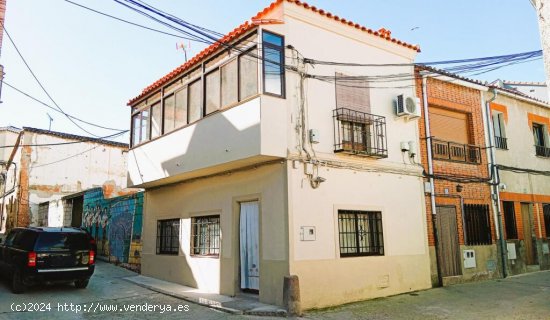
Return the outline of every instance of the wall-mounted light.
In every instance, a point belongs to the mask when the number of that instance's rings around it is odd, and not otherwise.
[[[463,186],[459,184],[457,184],[456,189],[456,190],[458,193],[462,192],[463,188]]]

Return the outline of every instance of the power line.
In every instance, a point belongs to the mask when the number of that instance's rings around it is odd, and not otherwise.
[[[186,37],[172,33],[167,32],[157,29],[152,28],[136,23],[105,13],[72,1],[68,0],[64,0],[64,1],[74,5],[90,11],[116,20],[135,26],[155,32],[187,40],[195,41],[197,40],[187,37]]]
[[[351,66],[382,66],[386,67],[391,66],[413,66],[418,65],[422,66],[429,65],[450,65],[452,66],[441,70],[448,73],[463,74],[471,73],[477,75],[495,70],[509,65],[531,61],[541,57],[542,50],[528,52],[477,58],[462,59],[435,61],[416,64],[412,63],[394,64],[365,64],[341,62],[324,61],[306,58],[302,58],[303,62],[313,64],[321,64]],[[217,42],[224,46],[240,51],[239,49],[230,44],[219,41],[214,35],[220,35],[217,32],[195,25],[153,7],[141,0],[114,0],[114,1],[146,16],[151,18],[151,15],[141,11],[146,10],[196,33],[205,41],[213,43]],[[416,79],[416,75],[410,73],[406,73],[371,76],[348,77],[346,80],[353,83],[354,81],[384,82],[411,81]],[[304,76],[326,82],[331,82],[341,78],[330,75],[318,75],[306,74]],[[374,89],[399,88],[405,88],[414,87],[414,85],[396,86],[368,86]],[[255,59],[261,59],[258,55],[249,52],[245,53]],[[298,72],[295,68],[284,65],[286,69],[293,72]],[[157,18],[152,17],[155,21],[160,22]],[[132,7],[129,3],[137,7],[137,8]],[[278,60],[272,62],[278,64]]]
[[[12,38],[5,27],[4,23],[1,20],[0,22],[8,38],[14,47],[19,56],[35,80],[39,85],[43,91],[53,103],[62,114],[66,116],[69,120],[79,128],[85,132],[93,136],[100,137],[92,133],[85,129],[77,123],[63,111],[63,109],[58,105],[45,88],[30,67],[26,60],[23,56]]]
[[[7,86],[23,95],[24,95],[48,108],[52,109],[52,110],[62,114],[64,113],[55,108],[38,99],[23,91],[4,81],[3,84],[7,85]],[[86,121],[76,117],[69,114],[64,114],[67,116],[73,119],[89,125],[108,130],[124,132],[128,131],[128,130],[113,128],[103,126]]]
[[[78,156],[93,150],[99,147],[101,145],[96,145],[98,146],[95,146],[82,152],[75,154],[72,155],[65,158],[60,159],[52,162],[43,164],[37,165],[32,166],[32,168],[37,168],[59,163],[67,160]]]
[[[18,146],[21,147],[33,147],[50,146],[54,146],[74,144],[90,142],[100,143],[111,142],[115,142],[113,141],[106,140],[104,139],[111,138],[116,138],[123,135],[129,131],[130,130],[125,130],[127,131],[117,133],[110,135],[102,137],[97,138],[93,137],[85,138],[81,140],[77,141],[66,142],[58,143],[36,144],[22,144]],[[9,148],[17,146],[15,145],[6,145],[4,146],[0,146],[0,149],[5,148]]]

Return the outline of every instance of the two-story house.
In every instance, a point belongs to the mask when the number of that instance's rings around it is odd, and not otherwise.
[[[278,0],[187,62],[152,84],[131,100],[132,134],[128,163],[129,186],[144,188],[142,274],[226,295],[237,295],[244,290],[259,293],[259,301],[283,305],[283,279],[291,274],[298,277],[303,309],[321,307],[422,289],[430,287],[430,263],[427,242],[423,177],[418,155],[418,118],[414,111],[406,116],[396,116],[395,103],[407,96],[410,103],[416,104],[412,63],[419,49],[392,37],[386,28],[375,31],[300,1]],[[399,79],[392,79],[394,74],[409,74]],[[392,64],[383,68],[367,64]]]
[[[496,216],[493,207],[490,183],[492,179],[486,144],[487,130],[484,120],[484,94],[488,89],[483,83],[431,68],[418,66],[416,70],[417,93],[423,104],[422,118],[420,122],[422,162],[427,173],[426,199],[429,244],[432,264],[431,271],[433,285],[443,285],[467,281],[492,278],[500,275],[497,245],[498,234],[495,229]]]
[[[491,136],[491,144],[494,148],[494,162],[497,169],[497,178],[499,198],[499,210],[503,225],[503,235],[506,242],[506,253],[505,257],[507,273],[511,275],[531,271],[550,269],[549,239],[550,235],[550,141],[549,137],[550,123],[550,104],[516,89],[496,84],[484,94],[488,103],[488,120]]]

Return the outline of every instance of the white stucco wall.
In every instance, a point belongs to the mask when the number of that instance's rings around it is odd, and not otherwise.
[[[505,125],[508,150],[496,149],[495,154],[497,163],[505,166],[542,171],[550,171],[550,158],[539,157],[535,155],[533,132],[529,124],[528,114],[530,113],[550,119],[550,108],[540,104],[521,100],[501,93],[494,102],[506,107],[508,115],[508,120]],[[550,195],[550,180],[547,176],[522,173],[517,173],[501,170],[500,175],[501,180],[506,186],[505,192],[529,194],[537,194]],[[492,93],[487,93],[486,99],[492,98]],[[550,135],[548,130],[546,133],[547,144]]]
[[[30,221],[31,225],[37,226],[38,216],[38,204],[51,201],[48,216],[48,226],[63,226],[63,207],[61,201],[58,201],[62,196],[105,185],[110,185],[110,190],[120,190],[126,188],[127,152],[125,148],[90,142],[82,142],[73,144],[26,147],[30,154],[30,161],[28,165],[28,193]],[[25,132],[22,144],[31,145],[56,144],[70,142],[74,140],[52,135],[32,132]]]

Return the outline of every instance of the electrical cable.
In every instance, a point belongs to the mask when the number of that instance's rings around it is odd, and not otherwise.
[[[64,1],[74,5],[90,11],[116,20],[135,26],[148,30],[178,38],[194,41],[196,41],[194,39],[176,34],[167,32],[157,29],[152,28],[139,24],[108,14],[91,8],[75,2],[68,0],[64,0]]]
[[[8,31],[5,27],[4,23],[0,20],[0,25],[3,27],[4,31],[8,37],[8,38],[14,47],[19,56],[35,80],[39,85],[43,91],[53,103],[61,113],[67,117],[72,123],[85,132],[93,136],[100,137],[85,129],[77,123],[63,111],[63,110],[55,101],[51,96],[37,77],[21,53]]]
[[[23,95],[24,95],[33,100],[54,111],[59,113],[63,113],[62,112],[55,108],[38,99],[23,91],[6,82],[7,81],[3,81],[3,84],[7,85],[7,86]],[[76,117],[69,114],[65,114],[68,116],[73,119],[89,125],[108,130],[123,132],[129,131],[127,130],[120,129],[107,127],[92,123],[81,119]]]
[[[67,142],[58,143],[36,144],[20,144],[19,147],[34,147],[53,146],[66,145],[82,143],[91,142],[100,143],[104,143],[108,142],[113,143],[119,143],[114,141],[106,140],[104,139],[111,138],[115,138],[123,135],[129,131],[130,130],[125,130],[127,131],[117,133],[110,135],[98,138],[92,137],[83,137],[84,139],[83,140]],[[0,146],[0,149],[7,148],[11,148],[17,146],[15,145],[6,145],[4,146]]]

